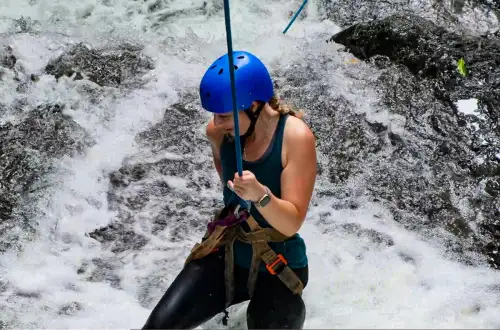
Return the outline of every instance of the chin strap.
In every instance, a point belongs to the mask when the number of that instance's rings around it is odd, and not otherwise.
[[[265,104],[266,103],[262,102],[261,103],[255,112],[254,112],[249,108],[244,110],[245,114],[246,113],[250,120],[250,125],[246,133],[240,137],[240,142],[241,148],[243,151],[247,138],[249,137],[253,134],[255,130],[255,126],[259,116],[265,105]]]

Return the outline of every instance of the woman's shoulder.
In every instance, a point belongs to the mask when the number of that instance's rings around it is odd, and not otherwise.
[[[284,143],[287,145],[291,145],[295,147],[298,142],[302,146],[311,148],[311,147],[315,148],[315,137],[312,131],[306,123],[301,119],[289,114],[285,124],[284,133]]]
[[[312,131],[306,123],[301,119],[289,114],[285,124],[283,138],[283,159],[282,157],[283,166],[286,167],[290,161],[299,162],[306,160],[310,160],[305,162],[311,164],[312,167],[316,162],[316,140]]]

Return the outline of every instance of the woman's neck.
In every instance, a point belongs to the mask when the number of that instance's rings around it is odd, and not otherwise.
[[[267,111],[262,111],[258,119],[256,124],[254,133],[248,139],[252,144],[259,143],[266,141],[273,135],[275,130],[276,124],[279,119],[280,115],[279,113],[272,110],[272,114]],[[267,110],[266,108],[262,110]]]

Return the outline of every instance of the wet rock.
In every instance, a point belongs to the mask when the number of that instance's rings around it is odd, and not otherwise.
[[[209,16],[220,12],[222,8],[216,1],[210,1],[215,3],[208,5],[209,1],[205,1],[198,6],[193,7],[189,8],[173,8],[168,1],[161,0],[157,0],[148,6],[148,13],[154,13],[155,15],[151,16],[150,19],[152,23],[151,28],[155,29],[159,29],[163,27],[167,24],[177,19],[185,17],[189,17],[201,15],[205,15]]]
[[[341,224],[329,223],[323,224],[323,233],[326,234],[334,233],[340,237],[354,236],[358,242],[355,247],[356,252],[354,256],[357,260],[363,260],[367,254],[379,250],[385,249],[394,245],[394,242],[391,236],[373,229],[363,228],[360,224],[354,223],[345,223]]]
[[[10,46],[0,46],[0,82],[4,93],[6,92],[10,94],[16,94],[15,92],[20,94],[29,92],[30,88],[34,86],[40,79],[34,74],[26,74],[26,68],[23,67],[18,59],[14,54],[14,49]],[[26,99],[20,97],[10,104],[2,104],[2,100],[0,100],[0,114],[11,114],[16,115],[22,113],[22,109],[26,106]]]
[[[13,320],[4,320],[0,318],[0,330],[7,329],[11,329],[15,327],[15,321]]]
[[[404,117],[404,128],[390,138],[393,148],[390,153],[370,165],[372,173],[367,190],[390,205],[396,220],[404,224],[409,230],[417,230],[427,236],[434,236],[432,228],[441,227],[460,237],[459,244],[449,242],[449,249],[461,253],[471,249],[485,253],[493,267],[499,267],[498,260],[494,252],[498,245],[490,228],[500,217],[498,210],[500,203],[497,187],[500,180],[499,161],[496,156],[500,151],[500,138],[498,109],[500,104],[500,71],[497,64],[500,52],[500,42],[484,38],[454,34],[420,17],[409,15],[395,15],[382,20],[352,26],[333,36],[331,40],[342,44],[355,55],[376,65],[381,73],[377,81],[381,87],[382,102],[391,112]],[[474,98],[479,100],[477,110],[470,114],[463,114],[456,104],[458,100]],[[469,73],[465,78],[457,71],[457,61],[464,57]]]
[[[77,312],[82,310],[83,308],[81,304],[77,302],[72,302],[67,304],[66,304],[61,307],[58,312],[58,315],[73,315]]]
[[[36,20],[33,20],[29,17],[24,17],[22,16],[18,19],[14,19],[11,26],[9,30],[10,30],[11,33],[21,33],[34,32],[40,28],[40,22]]]
[[[116,274],[117,270],[123,266],[123,265],[120,261],[113,258],[104,259],[100,258],[93,258],[90,262],[86,263],[79,271],[79,275],[86,275],[86,279],[91,282],[102,282],[109,283],[112,287],[116,288],[120,288],[121,278]]]
[[[347,0],[319,0],[319,6],[324,17],[333,21],[344,29],[352,25],[373,20],[381,20],[393,15],[415,15],[429,20],[450,30],[461,31],[465,30],[475,34],[482,34],[496,29],[496,22],[500,16],[500,7],[497,2],[484,0],[459,0],[448,2],[440,0],[423,0],[419,1],[403,0],[379,1]]]
[[[19,291],[17,291],[15,295],[21,298],[30,298],[39,299],[42,297],[41,293],[37,292]]]
[[[26,107],[24,115],[20,116],[16,122],[8,122],[0,126],[0,189],[2,193],[0,197],[0,251],[4,251],[16,245],[19,236],[28,237],[36,230],[36,224],[33,219],[36,213],[34,201],[38,197],[51,185],[48,176],[53,168],[53,159],[58,158],[64,155],[71,156],[81,153],[84,147],[92,143],[82,128],[75,123],[71,118],[63,114],[63,107],[57,104],[40,106],[31,110]]]
[[[345,183],[359,175],[365,171],[364,160],[368,155],[374,155],[379,153],[385,143],[385,135],[376,129],[372,129],[375,125],[367,120],[364,114],[359,113],[359,105],[352,100],[348,100],[340,95],[329,96],[331,92],[330,82],[321,74],[326,71],[335,72],[338,68],[331,58],[319,55],[311,54],[308,61],[293,66],[293,74],[286,70],[278,70],[272,73],[277,85],[277,91],[284,99],[300,108],[304,106],[305,112],[304,119],[316,136],[318,154],[325,155],[318,164],[318,173],[323,177],[327,177],[332,184],[345,186]],[[346,189],[342,189],[340,193],[345,193]]]
[[[399,253],[398,251],[398,256],[405,262],[414,265],[416,264],[416,262],[415,258],[404,252],[400,251]]]
[[[143,236],[135,233],[134,231],[125,229],[125,225],[118,223],[114,223],[106,227],[96,230],[89,234],[89,236],[98,241],[102,243],[105,248],[109,248],[112,252],[117,253],[127,250],[137,250],[141,248],[146,245],[147,239]]]
[[[101,50],[93,49],[88,45],[82,43],[73,47],[66,53],[62,55],[48,64],[45,69],[46,73],[54,75],[57,79],[64,75],[70,77],[74,76],[75,80],[87,79],[101,86],[109,86],[116,87],[123,84],[127,84],[138,83],[133,79],[137,76],[141,76],[155,67],[152,60],[141,54],[139,48],[125,45],[118,49],[108,50]]]
[[[161,297],[168,288],[169,284],[171,284],[167,280],[165,274],[167,270],[160,269],[157,274],[152,274],[147,277],[140,286],[137,294],[140,305],[146,308],[150,308],[150,306],[154,306],[161,298]]]
[[[192,127],[198,127],[207,120],[199,115],[197,95],[186,94],[182,101],[166,109],[164,118],[160,123],[141,133],[137,137],[142,149],[151,152],[149,156],[138,161],[131,159],[127,160],[120,169],[110,174],[111,189],[108,193],[109,208],[119,212],[115,222],[90,234],[115,252],[142,248],[146,242],[143,236],[135,233],[136,225],[143,217],[142,212],[147,212],[148,233],[155,235],[161,235],[172,242],[180,242],[197,232],[200,238],[213,214],[214,207],[221,207],[222,195],[219,200],[203,198],[199,198],[199,194],[218,185],[216,175],[212,170],[210,147],[202,132],[193,131]],[[117,243],[120,237],[128,237],[129,244]],[[148,158],[152,160],[145,162]]]
[[[392,238],[388,235],[384,233],[379,232],[373,229],[367,229],[363,228],[359,225],[354,223],[348,223],[337,226],[339,231],[340,229],[343,233],[348,234],[355,235],[361,238],[365,238],[379,246],[393,246],[394,242]]]
[[[347,49],[359,58],[366,59],[379,55],[387,56],[393,63],[402,64],[418,77],[432,82],[436,97],[446,102],[451,102],[464,97],[475,97],[479,99],[486,115],[492,119],[494,124],[498,123],[500,98],[500,93],[497,88],[500,83],[500,70],[497,66],[500,62],[500,40],[493,40],[471,36],[457,34],[446,30],[421,17],[410,15],[394,15],[380,21],[376,20],[366,24],[358,24],[348,28],[333,36],[330,40],[345,45]],[[464,59],[469,74],[464,78],[457,69],[457,60]]]
[[[13,56],[12,50],[13,49],[9,47],[5,47],[3,52],[2,53],[0,61],[0,65],[8,69],[13,69],[16,64],[17,60],[17,59],[14,54]]]

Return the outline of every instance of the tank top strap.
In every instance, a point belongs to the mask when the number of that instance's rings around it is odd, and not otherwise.
[[[273,142],[274,143],[273,154],[281,160],[283,141],[284,137],[284,133],[286,121],[289,115],[290,114],[281,114],[279,120],[276,130],[275,139]]]

